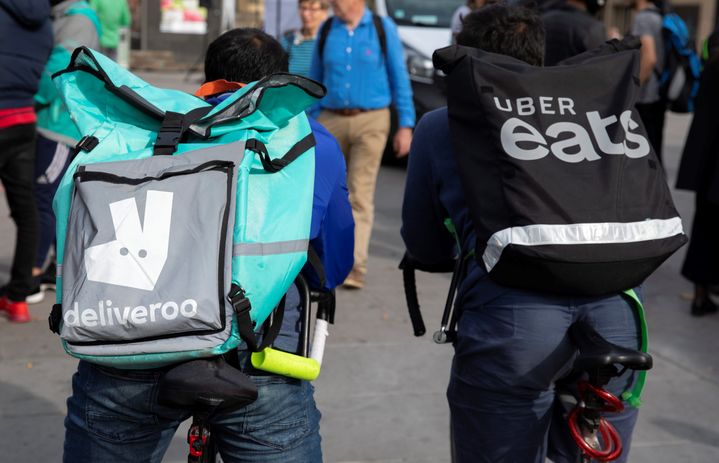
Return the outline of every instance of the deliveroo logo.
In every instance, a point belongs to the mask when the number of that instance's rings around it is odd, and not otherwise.
[[[166,262],[168,255],[173,197],[173,193],[160,191],[149,190],[146,195],[144,219],[141,225],[137,204],[134,198],[113,202],[109,206],[115,231],[115,240],[110,242],[90,247],[85,251],[84,262],[88,280],[149,291],[153,290]]]

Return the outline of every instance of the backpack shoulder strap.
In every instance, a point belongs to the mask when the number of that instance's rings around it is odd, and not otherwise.
[[[251,305],[250,301],[245,297],[245,293],[243,289],[233,283],[230,294],[228,297],[235,311],[239,334],[242,340],[246,343],[249,350],[253,352],[259,352],[271,345],[277,337],[280,331],[284,314],[286,297],[284,295],[280,302],[273,312],[273,316],[267,319],[264,329],[264,335],[260,341],[255,332],[255,324],[252,320],[250,315]],[[50,320],[52,330],[52,319],[51,322]]]
[[[378,36],[379,41],[382,53],[385,58],[385,62],[387,59],[387,42],[386,33],[382,19],[379,15],[373,13],[372,18],[376,32]]]
[[[319,36],[317,45],[318,47],[318,51],[320,59],[322,60],[324,50],[326,43],[331,27],[334,17],[329,17],[323,24],[319,32]]]
[[[387,60],[387,42],[385,29],[381,17],[373,13],[372,16],[373,23],[379,40],[380,46],[383,55]],[[327,39],[329,34],[333,17],[329,17],[320,28],[317,45],[320,58],[322,58]]]

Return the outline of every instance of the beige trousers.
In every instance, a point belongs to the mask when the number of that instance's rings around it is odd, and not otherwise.
[[[336,138],[345,157],[347,168],[347,181],[350,202],[352,206],[355,225],[354,269],[364,275],[367,268],[368,252],[374,217],[374,197],[377,178],[390,127],[390,115],[389,108],[364,112],[353,116],[344,116],[323,110],[318,119]]]

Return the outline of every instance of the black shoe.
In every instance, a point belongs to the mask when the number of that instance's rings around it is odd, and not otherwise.
[[[46,291],[56,291],[56,266],[53,261],[45,270],[42,274],[34,277],[34,287],[30,295],[27,296],[26,301],[29,304],[36,304],[41,302],[44,300]]]
[[[708,298],[700,302],[699,303],[696,299],[693,303],[691,309],[691,315],[697,317],[715,313],[719,310],[719,307]]]
[[[49,291],[47,290],[56,291],[56,265],[54,261],[53,261],[40,276],[40,286],[43,291]]]

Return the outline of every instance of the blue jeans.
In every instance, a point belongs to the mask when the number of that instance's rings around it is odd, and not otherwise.
[[[578,449],[571,438],[555,393],[555,382],[569,373],[577,350],[568,337],[568,327],[577,320],[586,320],[610,342],[635,349],[639,347],[639,330],[634,308],[620,295],[599,299],[573,299],[539,295],[535,293],[513,291],[479,307],[465,307],[460,319],[450,382],[447,395],[450,404],[454,446],[458,463],[544,463],[547,456],[556,463],[573,463],[577,461]],[[637,410],[628,406],[623,413],[606,415],[622,437],[624,450],[618,462],[626,462],[631,441],[631,436],[637,417]],[[634,374],[630,371],[610,382],[606,389],[618,396],[633,384]]]
[[[157,403],[158,382],[162,372],[155,370],[118,371],[100,367],[81,361],[73,378],[73,394],[68,400],[68,414],[65,420],[66,430],[63,461],[67,463],[119,463],[160,462],[181,422],[189,418],[192,413],[162,406]],[[313,463],[322,461],[319,430],[320,414],[313,399],[313,386],[308,382],[272,375],[259,375],[246,371],[257,385],[259,392],[257,401],[231,413],[214,417],[211,421],[211,432],[223,461],[227,463]]]

